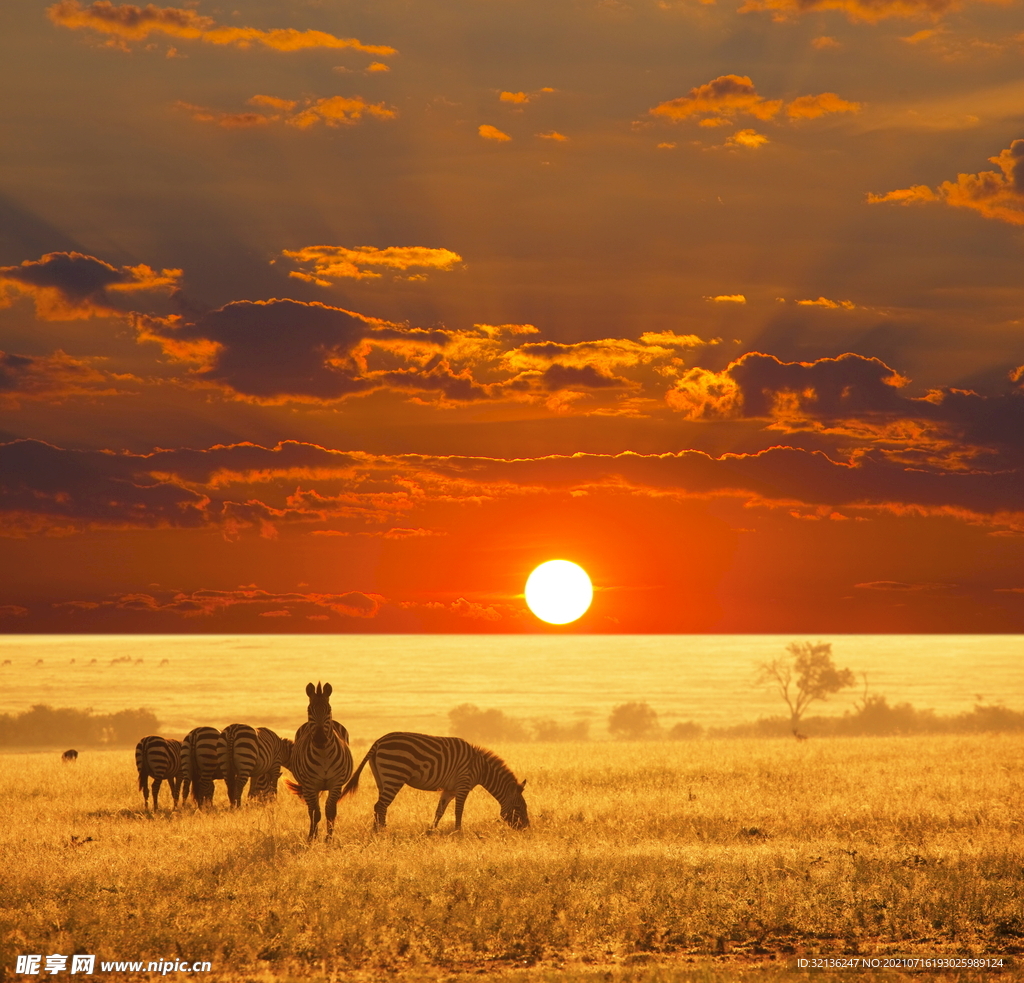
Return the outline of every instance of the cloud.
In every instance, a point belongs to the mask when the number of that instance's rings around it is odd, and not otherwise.
[[[715,127],[728,124],[733,116],[740,114],[750,115],[762,121],[772,120],[782,111],[784,103],[782,99],[768,100],[758,94],[750,77],[730,74],[721,76],[703,85],[691,89],[687,96],[674,99],[660,104],[649,111],[651,115],[661,116],[675,122],[703,114],[707,116],[698,125]],[[786,105],[785,112],[789,120],[810,119],[833,113],[855,113],[861,111],[861,104],[844,100],[833,92],[798,97]],[[746,140],[738,133],[730,145],[755,146],[768,140],[751,130],[745,130]]]
[[[309,612],[326,610],[342,617],[368,619],[376,617],[385,598],[378,594],[354,591],[338,594],[309,592],[274,593],[253,586],[234,590],[197,590],[189,592],[165,592],[161,595],[142,593],[117,593],[113,599],[99,602],[77,601],[62,602],[53,606],[65,609],[68,614],[107,608],[156,614],[174,614],[185,618],[210,617],[230,610],[249,609],[255,616],[267,618],[302,616],[310,617]]]
[[[49,356],[26,356],[0,352],[0,408],[17,409],[23,401],[44,401],[50,403],[60,403],[71,397],[92,397],[118,395],[125,392],[114,384],[127,378],[114,376],[95,368],[95,363],[103,360],[96,358],[75,358],[59,350]]]
[[[907,397],[901,392],[910,381],[878,359],[849,353],[812,362],[783,362],[773,356],[755,352],[745,354],[719,373],[695,367],[680,376],[666,395],[667,403],[691,420],[754,419],[770,420],[770,428],[784,432],[807,430],[826,432],[869,445],[883,446],[894,462],[955,471],[988,467],[992,469],[1019,467],[1024,459],[1024,390],[1018,387],[1002,395],[986,396],[955,388],[932,390],[922,397]]]
[[[559,142],[565,142],[569,140],[569,137],[556,131],[553,130],[546,133],[538,133],[535,135],[539,138]]]
[[[467,379],[446,374],[444,366],[427,361],[399,371],[373,371],[366,361],[375,347],[402,357],[421,355],[428,359],[457,337],[450,332],[412,328],[373,319],[357,313],[315,302],[276,299],[267,301],[238,301],[204,314],[191,323],[179,317],[161,318],[136,317],[135,324],[139,342],[157,342],[172,358],[197,364],[190,377],[197,382],[214,385],[231,395],[261,403],[333,401],[387,386],[408,390],[471,391]]]
[[[792,119],[814,119],[827,114],[840,113],[858,113],[863,108],[861,103],[844,100],[832,92],[826,92],[818,95],[811,95],[799,97],[791,102],[786,106],[786,115]]]
[[[758,133],[752,129],[743,129],[732,135],[726,141],[726,146],[739,147],[751,149],[755,149],[769,142],[768,138],[762,134]]]
[[[606,374],[591,364],[580,366],[570,366],[554,363],[545,370],[542,377],[544,387],[552,391],[570,388],[581,388],[593,389],[616,388],[630,385],[627,379]]]
[[[451,270],[454,265],[463,261],[460,255],[448,249],[417,246],[376,248],[371,246],[348,247],[336,246],[310,246],[295,251],[285,250],[283,255],[305,265],[307,269],[290,272],[290,276],[329,287],[332,280],[347,278],[359,279],[380,278],[382,274],[371,269],[377,267],[404,272],[412,268],[439,270]]]
[[[892,191],[882,195],[868,194],[867,199],[870,203],[896,203],[904,205],[919,203],[942,202],[950,206],[969,208],[978,212],[984,217],[1016,225],[1024,225],[1024,139],[1015,140],[997,156],[988,159],[999,167],[1001,172],[983,171],[977,174],[958,173],[956,182],[944,181],[936,191],[922,185]]]
[[[247,531],[272,538],[280,527],[330,525],[335,533],[417,529],[417,513],[441,504],[448,510],[462,506],[476,509],[485,501],[517,499],[534,509],[539,496],[608,494],[637,500],[727,497],[762,507],[835,511],[942,516],[964,522],[1024,531],[1019,471],[967,471],[952,473],[908,467],[872,450],[840,463],[822,453],[780,446],[752,454],[709,455],[703,452],[552,455],[534,459],[347,453],[289,440],[271,448],[250,444],[160,450],[145,454],[66,450],[37,441],[17,441],[0,446],[0,531],[7,535],[62,534],[85,528],[215,528],[231,539]],[[283,595],[245,595],[276,610],[286,606]],[[203,599],[196,593],[187,600],[202,607]]]
[[[727,303],[746,304],[746,299],[744,294],[730,294],[726,295],[722,295],[707,296],[703,299],[717,303]]]
[[[107,0],[98,0],[86,7],[76,0],[61,0],[48,8],[47,13],[53,23],[73,29],[88,29],[111,35],[124,41],[142,40],[157,32],[176,38],[198,40],[215,45],[245,48],[258,44],[279,51],[289,52],[308,49],[351,49],[370,54],[385,56],[396,54],[396,50],[388,46],[366,45],[354,38],[339,38],[324,32],[313,30],[300,31],[289,28],[264,31],[253,28],[218,25],[214,20],[187,9],[157,7],[153,3],[143,7],[130,4],[115,5]]]
[[[888,581],[884,580],[854,584],[855,589],[897,592],[915,592],[945,590],[952,589],[956,585],[936,583],[909,583],[897,581]]]
[[[478,127],[478,132],[480,136],[486,139],[502,142],[512,140],[510,136],[491,125],[487,124],[483,124]]]
[[[811,44],[815,49],[819,50],[834,49],[842,46],[834,37],[828,36],[820,36],[812,39]]]
[[[382,104],[369,104],[361,97],[348,97],[338,96],[305,100],[305,107],[295,113],[298,102],[265,95],[257,95],[248,100],[249,104],[278,110],[271,113],[248,112],[242,113],[227,113],[180,101],[175,104],[177,108],[188,111],[197,122],[211,122],[226,128],[244,128],[262,126],[280,122],[304,131],[322,122],[331,127],[357,124],[366,114],[382,119],[393,119],[398,113]]]
[[[500,101],[516,104],[524,104],[529,102],[530,98],[528,94],[524,92],[520,92],[502,91],[499,97]]]
[[[665,117],[673,121],[681,120],[697,114],[717,114],[721,116],[731,116],[742,112],[763,120],[773,118],[783,106],[783,100],[767,100],[758,95],[750,77],[730,74],[721,76],[709,82],[691,89],[688,95],[662,103],[650,110],[651,114]]]
[[[839,309],[852,310],[857,307],[851,300],[837,301],[831,300],[820,295],[816,300],[812,299],[797,300],[796,303],[801,306],[816,306],[828,309]]]
[[[136,293],[150,291],[169,293],[176,289],[182,270],[166,268],[158,273],[146,265],[116,268],[94,257],[76,252],[52,252],[35,261],[25,261],[17,266],[0,267],[0,307],[9,306],[16,294],[32,296],[38,317],[47,320],[71,320],[125,315],[124,300]]]
[[[843,11],[851,22],[875,23],[891,17],[912,18],[929,18],[936,20],[947,12],[959,9],[962,5],[960,0],[747,0],[738,12],[770,11],[777,22],[783,22],[804,14],[827,10]]]

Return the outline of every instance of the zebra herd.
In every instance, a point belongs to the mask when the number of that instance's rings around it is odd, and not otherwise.
[[[198,809],[212,803],[214,780],[224,780],[232,809],[240,807],[245,786],[249,782],[249,798],[265,802],[275,799],[282,767],[290,771],[295,781],[286,780],[288,789],[305,800],[310,820],[308,840],[315,840],[321,818],[320,795],[326,790],[326,841],[332,838],[338,800],[356,791],[362,770],[368,762],[378,788],[378,800],[374,808],[374,829],[385,828],[387,809],[403,785],[426,791],[441,792],[432,827],[437,828],[450,802],[455,800],[455,830],[460,831],[465,800],[471,790],[480,784],[500,803],[502,819],[517,830],[530,825],[523,793],[524,787],[498,755],[457,738],[398,732],[386,734],[373,744],[354,772],[346,727],[333,720],[330,703],[331,683],[305,687],[309,700],[307,721],[297,729],[294,740],[280,737],[268,728],[233,723],[222,731],[206,726],[196,727],[181,741],[153,735],[143,738],[136,747],[136,765],[147,812],[152,779],[153,809],[158,810],[157,796],[163,780],[169,784],[175,808],[188,799],[190,791]]]

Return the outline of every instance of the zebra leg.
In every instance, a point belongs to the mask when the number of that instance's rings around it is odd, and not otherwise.
[[[447,790],[442,790],[440,796],[434,819],[433,828],[437,828],[449,804],[455,796],[455,793]]]
[[[374,825],[375,830],[386,828],[386,822],[387,810],[404,783],[391,787],[380,787],[378,800],[374,807],[375,818]]]
[[[173,808],[177,809],[179,805],[179,801],[181,781],[181,778],[169,778],[168,782],[170,786],[173,802]]]
[[[325,807],[326,829],[325,841],[330,842],[333,836],[333,832],[337,809],[337,803],[340,797],[341,789],[340,786],[329,791]]]
[[[144,802],[146,811],[148,812],[150,807],[149,804],[149,782],[147,777],[142,780],[142,789],[144,796]]]
[[[321,819],[321,813],[319,805],[320,791],[307,793],[306,801],[310,819],[310,827],[308,837],[308,842],[312,842],[316,838],[317,832],[317,828]]]
[[[158,792],[163,780],[158,778],[154,778],[152,789],[153,799],[153,811],[158,812]]]
[[[459,789],[455,794],[455,821],[454,832],[461,832],[462,816],[465,803],[469,793],[470,789]]]

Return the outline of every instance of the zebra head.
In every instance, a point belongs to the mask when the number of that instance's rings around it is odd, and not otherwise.
[[[332,733],[332,713],[329,698],[333,690],[330,683],[326,683],[322,686],[318,683],[316,687],[310,682],[305,689],[309,698],[308,715],[308,721],[316,727],[316,734],[312,741],[316,747],[324,747]]]
[[[514,784],[508,798],[502,802],[501,818],[515,829],[523,829],[529,826],[529,821],[527,807],[522,793],[527,781],[522,782]]]

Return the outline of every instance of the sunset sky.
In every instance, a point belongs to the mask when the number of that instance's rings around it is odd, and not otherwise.
[[[191,0],[182,6],[7,0],[0,11],[3,135],[0,151],[0,630],[10,632],[1024,632],[1024,5],[1018,0],[240,0],[236,6]],[[579,562],[594,580],[594,606],[574,625],[546,627],[525,609],[522,586],[536,564],[557,557]]]

